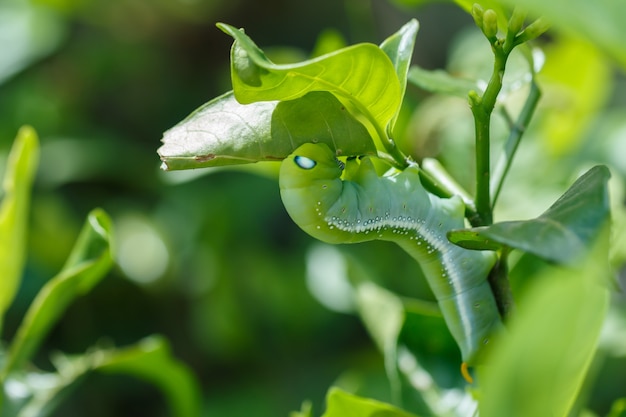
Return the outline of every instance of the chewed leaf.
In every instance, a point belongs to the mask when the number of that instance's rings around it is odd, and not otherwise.
[[[554,262],[566,264],[574,262],[590,248],[609,218],[608,180],[610,176],[609,170],[604,166],[596,166],[582,176],[545,212],[537,218],[526,221],[512,221],[497,223],[491,226],[450,232],[448,236],[452,242],[469,249],[493,249],[504,246],[521,250]]]
[[[355,119],[331,93],[319,91],[309,93],[298,99],[280,102],[275,101],[240,104],[231,91],[205,104],[177,125],[164,133],[163,144],[158,151],[166,170],[177,170],[282,160],[300,145],[307,142],[324,143],[334,149],[337,155],[352,156],[376,153],[375,146],[365,126]]]
[[[262,101],[297,99],[312,91],[329,91],[339,98],[343,103],[357,110],[373,123],[385,128],[400,108],[402,96],[402,89],[395,69],[388,55],[376,45],[365,43],[350,46],[316,58],[298,63],[285,65],[279,65],[272,63],[250,38],[243,31],[226,24],[218,24],[218,27],[235,39],[231,53],[231,74],[234,92],[237,100],[244,104]]]

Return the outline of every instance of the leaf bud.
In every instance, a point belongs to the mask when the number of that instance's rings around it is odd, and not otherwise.
[[[496,37],[498,29],[497,14],[493,9],[489,9],[483,12],[483,21],[482,30],[486,37],[490,39]]]
[[[482,7],[477,3],[473,3],[472,9],[471,13],[475,23],[482,31],[483,23],[483,15],[484,11]]]
[[[548,22],[544,18],[540,17],[525,28],[525,29],[519,36],[521,42],[526,42],[540,36],[548,30],[550,26]]]
[[[526,17],[526,12],[521,11],[519,8],[515,8],[510,19],[508,23],[508,32],[513,35],[517,35],[522,28]]]

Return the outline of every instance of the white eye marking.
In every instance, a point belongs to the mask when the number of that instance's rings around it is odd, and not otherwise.
[[[309,170],[315,167],[317,163],[316,161],[307,157],[297,155],[297,156],[294,157],[294,161],[297,166],[305,170]]]

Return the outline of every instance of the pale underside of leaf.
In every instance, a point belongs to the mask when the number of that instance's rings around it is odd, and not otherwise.
[[[296,100],[260,102],[241,105],[230,91],[205,104],[176,126],[164,133],[163,144],[158,152],[167,170],[186,169],[282,160],[304,142],[325,143],[334,150],[338,156],[353,156],[377,153],[368,130],[349,113],[332,94],[325,92],[312,92]]]

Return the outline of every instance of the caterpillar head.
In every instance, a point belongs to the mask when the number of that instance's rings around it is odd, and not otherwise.
[[[310,235],[324,241],[332,242],[336,240],[324,218],[326,212],[337,200],[340,196],[343,188],[341,179],[342,167],[332,151],[327,145],[309,143],[301,146],[282,162],[279,180],[281,197],[287,211],[294,222]]]
[[[326,144],[318,144],[306,143],[297,148],[290,156],[283,161],[280,170],[280,188],[298,188],[310,186],[313,181],[324,181],[338,179],[342,174],[343,164],[337,160],[333,151]]]

